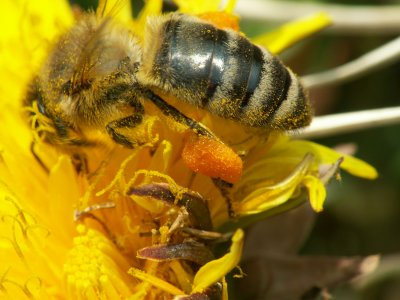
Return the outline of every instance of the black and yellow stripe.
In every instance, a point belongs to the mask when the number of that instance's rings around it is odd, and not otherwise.
[[[206,109],[219,116],[237,121],[245,125],[256,127],[267,127],[279,129],[292,129],[307,125],[310,120],[310,106],[297,77],[274,56],[267,51],[253,44],[246,38],[236,32],[229,30],[222,30],[191,16],[172,14],[157,23],[151,28],[152,36],[147,37],[143,59],[142,72],[146,73],[146,83],[171,93],[193,105]],[[150,51],[150,55],[145,55]]]

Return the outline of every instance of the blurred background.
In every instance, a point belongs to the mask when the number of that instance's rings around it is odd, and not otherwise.
[[[361,256],[373,254],[383,254],[382,262],[377,271],[359,284],[346,284],[330,291],[335,299],[395,300],[400,298],[400,125],[369,129],[327,138],[321,138],[314,140],[321,144],[332,147],[347,143],[357,145],[356,156],[376,167],[379,173],[379,178],[373,182],[350,176],[342,172],[342,182],[332,182],[329,187],[328,196],[324,211],[317,216],[311,232],[299,251],[303,255]],[[351,61],[400,35],[400,1],[392,0],[300,1],[238,0],[237,12],[242,16],[241,29],[250,37],[268,31],[289,20],[302,16],[303,12],[322,11],[334,8],[338,18],[348,18],[352,25],[345,23],[337,24],[297,44],[279,57],[299,75],[305,75],[327,70]],[[316,115],[320,115],[394,106],[400,106],[400,60],[346,83],[319,87],[309,91],[314,105]],[[251,11],[252,6],[260,2],[273,4],[257,14]],[[92,0],[82,1],[71,1],[86,8],[96,7],[97,1]],[[370,14],[342,14],[341,11],[363,12],[366,8]],[[141,1],[132,1],[138,12]],[[381,13],[382,7],[392,14]]]
[[[353,177],[342,171],[342,182],[332,182],[329,187],[327,200],[324,211],[318,215],[311,233],[301,249],[301,253],[307,255],[326,255],[345,256],[383,254],[381,266],[375,274],[369,276],[362,286],[345,285],[331,291],[335,299],[400,299],[400,124],[333,136],[314,140],[319,143],[331,147],[346,143],[351,143],[357,146],[356,156],[373,165],[379,171],[379,178],[373,182]],[[286,5],[292,3],[294,8],[319,11],[328,8],[363,11],[367,7],[371,13],[368,20],[364,15],[353,14],[351,22],[365,24],[359,28],[333,26],[297,45],[282,55],[283,60],[298,74],[305,75],[330,69],[355,59],[397,37],[400,33],[400,13],[389,23],[390,16],[386,16],[387,26],[378,27],[379,19],[385,19],[385,13],[379,13],[378,9],[385,8],[394,13],[400,9],[400,1],[390,0],[364,0],[324,1],[263,1],[277,4],[271,7],[278,10],[282,3],[281,10],[275,12],[274,22],[244,19],[242,29],[250,35],[260,32],[260,28],[265,29],[265,25],[277,24],[277,20],[296,13],[290,10],[285,14]],[[310,93],[315,109],[316,115],[321,115],[400,105],[400,60],[349,82],[312,89]],[[274,12],[268,12],[272,17]]]

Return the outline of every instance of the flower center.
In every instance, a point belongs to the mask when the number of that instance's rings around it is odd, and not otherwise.
[[[98,231],[88,228],[83,225],[77,225],[77,231],[81,234],[73,239],[73,246],[68,254],[66,262],[64,265],[64,275],[66,279],[67,288],[72,300],[83,296],[88,299],[109,299],[129,296],[132,292],[129,287],[134,279],[125,275],[128,268],[129,270],[129,264],[121,255],[116,247]]]

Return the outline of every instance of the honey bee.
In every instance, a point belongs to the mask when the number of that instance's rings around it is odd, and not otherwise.
[[[120,26],[110,18],[99,18],[92,14],[83,15],[75,26],[62,36],[54,46],[37,77],[33,81],[32,86],[26,98],[26,106],[36,102],[38,111],[54,130],[43,133],[43,139],[48,143],[65,147],[87,146],[95,144],[88,133],[92,130],[99,130],[108,134],[114,142],[129,148],[135,147],[140,143],[125,135],[121,131],[139,126],[145,114],[144,101],[151,101],[163,114],[188,127],[199,135],[216,138],[212,133],[199,123],[183,114],[156,93],[160,91],[218,116],[238,122],[246,126],[282,130],[294,129],[308,125],[311,117],[309,102],[297,77],[274,56],[267,51],[253,44],[246,38],[235,31],[220,29],[201,19],[183,14],[173,13],[148,19],[143,43],[134,33]]]

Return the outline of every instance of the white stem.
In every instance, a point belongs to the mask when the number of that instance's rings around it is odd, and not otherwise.
[[[315,117],[310,126],[301,131],[294,131],[289,133],[295,138],[316,138],[352,132],[359,130],[387,125],[400,124],[400,107],[392,107],[388,108],[375,109],[353,112],[330,115]]]
[[[376,33],[386,35],[400,33],[400,5],[379,5],[374,6],[362,5],[353,5],[325,4],[313,2],[278,1],[246,0],[239,0],[236,7],[236,12],[244,19],[248,19],[260,21],[273,21],[281,23],[293,20],[314,13],[323,11],[329,14],[333,21],[333,25],[330,30],[350,34],[367,34]]]
[[[400,61],[400,37],[399,37],[375,49],[352,61],[336,68],[318,73],[309,75],[303,76],[302,81],[304,86],[309,89],[320,86],[332,84],[337,84],[352,80],[374,71],[378,69],[383,68],[395,62]]]

